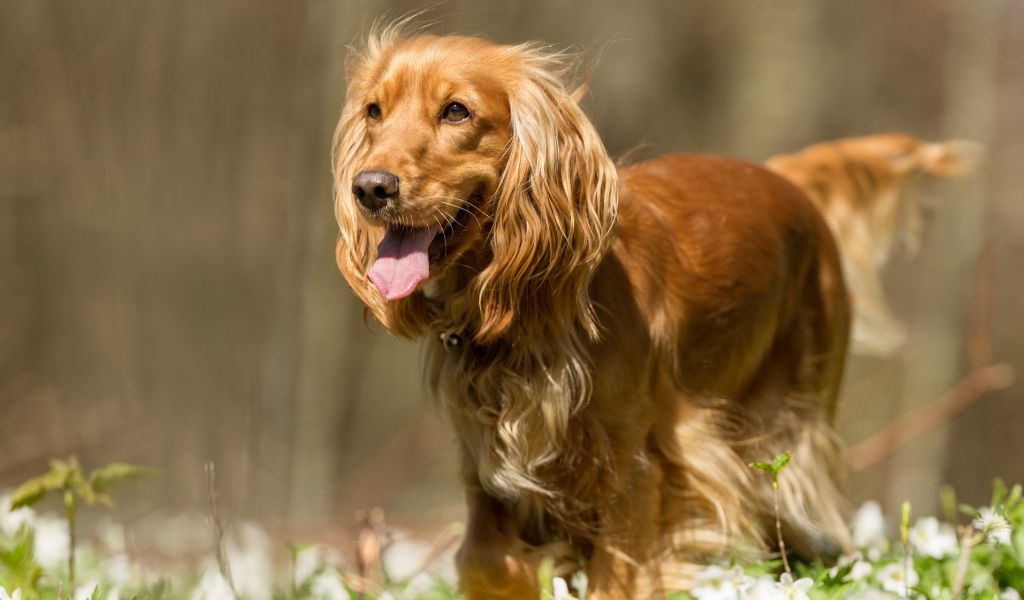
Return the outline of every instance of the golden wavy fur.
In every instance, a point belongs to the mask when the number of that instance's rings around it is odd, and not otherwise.
[[[428,340],[427,376],[458,436],[469,514],[466,537],[458,556],[461,589],[471,598],[535,598],[537,567],[542,556],[554,556],[560,571],[587,568],[591,598],[644,598],[689,585],[699,566],[727,554],[759,555],[771,550],[771,489],[746,463],[790,449],[795,455],[781,482],[786,544],[804,554],[849,547],[837,477],[840,453],[830,426],[844,363],[851,315],[835,243],[818,209],[793,184],[757,166],[716,156],[678,155],[617,169],[567,83],[568,61],[536,45],[504,46],[469,37],[402,36],[397,28],[384,28],[351,60],[347,98],[336,133],[334,163],[339,268],[370,314],[393,334]],[[368,274],[387,258],[401,264],[402,282],[416,285],[389,301]]]

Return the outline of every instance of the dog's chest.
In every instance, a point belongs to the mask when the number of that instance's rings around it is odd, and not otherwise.
[[[474,345],[459,330],[438,330],[428,364],[428,375],[440,397],[442,406],[455,429],[466,457],[472,463],[465,466],[475,471],[480,483],[490,494],[508,501],[548,496],[554,491],[552,474],[561,470],[564,457],[564,440],[573,409],[579,404],[585,386],[578,380],[586,375],[578,369],[569,369],[564,361],[545,361],[511,346],[481,347]]]

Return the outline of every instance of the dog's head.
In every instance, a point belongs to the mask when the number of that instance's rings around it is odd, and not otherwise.
[[[516,330],[525,335],[541,335],[554,324],[576,323],[597,334],[587,290],[594,271],[610,244],[617,206],[616,171],[594,129],[563,80],[566,70],[559,58],[532,46],[501,46],[478,38],[421,36],[403,38],[391,29],[370,36],[366,48],[351,59],[347,97],[334,139],[335,210],[340,229],[336,260],[345,278],[373,315],[391,331],[411,338],[419,335],[432,318],[424,290],[438,303],[462,298],[468,326],[481,344]]]

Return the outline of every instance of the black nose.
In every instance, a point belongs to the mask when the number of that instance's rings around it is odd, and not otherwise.
[[[389,199],[397,198],[399,191],[399,178],[391,172],[376,170],[358,172],[353,181],[352,190],[358,201],[369,210],[378,211],[386,205]]]

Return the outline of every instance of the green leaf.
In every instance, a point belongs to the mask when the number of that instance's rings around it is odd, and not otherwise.
[[[788,451],[778,455],[770,462],[757,461],[749,463],[749,467],[768,473],[774,480],[778,475],[789,463],[791,459],[791,453]]]
[[[971,506],[966,504],[960,504],[959,507],[960,512],[973,518],[977,518],[980,514],[978,510]]]
[[[66,478],[66,470],[53,470],[53,471],[26,481],[11,494],[10,501],[10,510],[15,510],[22,507],[31,506],[37,503],[49,492],[55,492],[63,489]]]
[[[69,515],[73,515],[68,519],[72,518],[77,506],[77,498],[75,494],[72,490],[65,490],[63,493],[62,498],[65,508]]]
[[[994,509],[1002,503],[1007,494],[1007,488],[1005,482],[1000,478],[996,478],[993,483],[993,493],[990,505]]]
[[[1014,512],[1022,497],[1022,488],[1021,484],[1015,484],[1012,488],[1005,502],[1005,512],[1008,513]]]
[[[905,500],[901,506],[901,523],[900,528],[901,536],[901,540],[905,545],[909,540],[909,532],[911,516],[911,504],[909,500]]]
[[[955,489],[950,484],[944,484],[940,487],[939,494],[940,504],[943,516],[947,521],[955,521],[957,509],[957,498]]]
[[[773,465],[773,469],[776,474],[780,473],[790,462],[792,457],[791,452],[787,451],[786,452],[777,456],[774,460]]]
[[[112,463],[95,470],[90,474],[89,481],[94,491],[98,494],[102,494],[107,492],[112,484],[139,478],[150,475],[155,471],[151,468],[124,463]]]
[[[35,539],[34,532],[27,528],[22,528],[15,537],[10,547],[0,547],[0,585],[5,585],[10,589],[21,588],[26,590],[34,588],[42,575],[42,569],[35,561]]]
[[[93,505],[96,501],[96,494],[92,486],[89,482],[79,479],[75,481],[74,480],[72,489],[86,505]]]
[[[171,588],[171,583],[167,578],[161,577],[158,581],[151,586],[142,590],[132,598],[134,600],[163,600],[169,595]]]
[[[1013,533],[1011,538],[1014,549],[1017,555],[1018,559],[1024,558],[1024,528],[1018,527]]]

